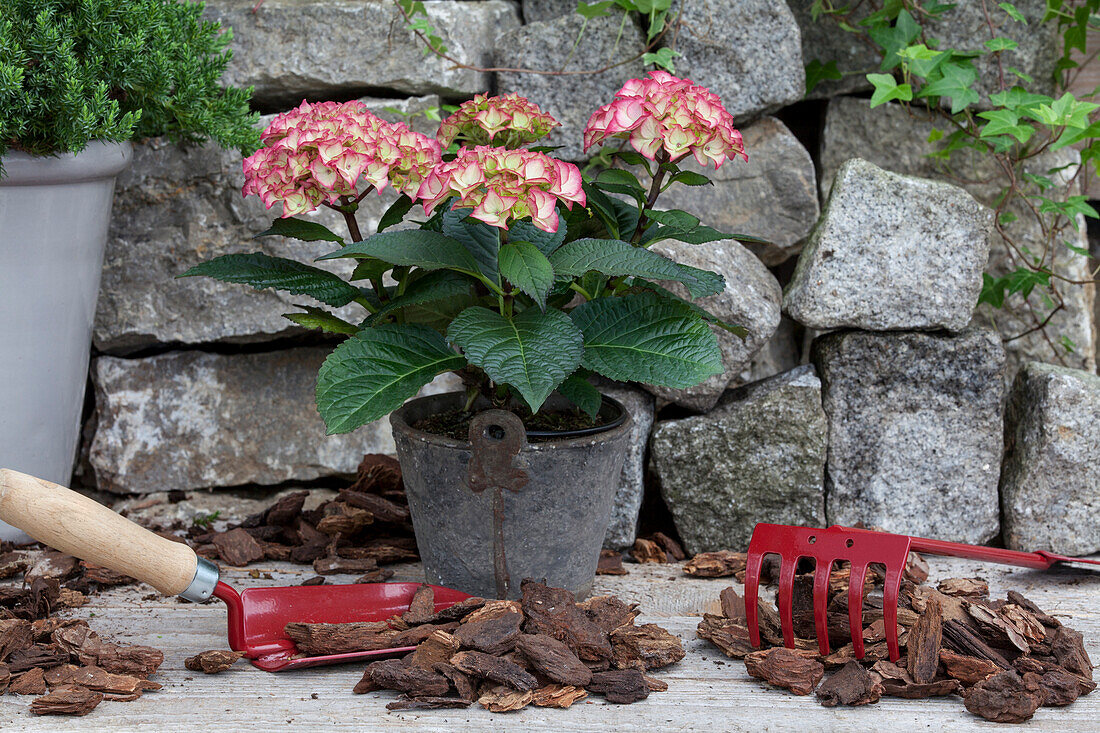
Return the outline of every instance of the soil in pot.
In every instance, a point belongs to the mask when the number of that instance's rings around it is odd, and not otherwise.
[[[528,432],[529,442],[542,442],[560,438],[560,436],[541,435],[540,433],[583,431],[604,427],[612,421],[608,415],[600,412],[594,420],[587,414],[579,410],[531,413],[526,409],[513,411],[519,416]],[[469,440],[469,424],[478,411],[471,410],[453,409],[425,417],[411,426],[418,430],[459,440],[465,441]]]

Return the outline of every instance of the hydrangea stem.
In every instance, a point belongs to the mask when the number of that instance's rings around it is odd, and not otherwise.
[[[669,162],[668,152],[660,148],[656,155],[655,160],[658,165],[657,170],[653,177],[651,185],[643,211],[640,212],[638,224],[631,238],[631,243],[636,243],[643,231],[648,220],[644,212],[654,206],[661,192],[661,188],[666,174],[665,164]]]

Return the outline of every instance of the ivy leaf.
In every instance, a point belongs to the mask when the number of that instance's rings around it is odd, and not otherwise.
[[[651,64],[675,74],[675,68],[673,59],[683,55],[669,47],[662,47],[653,52],[647,52],[643,54],[642,62],[645,66]]]
[[[531,308],[509,319],[484,307],[475,306],[466,309],[454,319],[447,331],[448,339],[463,350],[469,362],[479,367],[495,382],[509,385],[518,391],[533,411],[537,411],[546,399],[580,364],[583,352],[582,335],[568,315],[559,310],[551,309],[544,312]]]
[[[870,107],[872,108],[893,100],[908,101],[912,99],[912,90],[910,84],[898,84],[897,80],[890,74],[867,74],[866,78],[871,82],[875,89],[872,95]]]
[[[674,280],[683,283],[693,297],[700,297],[721,292],[724,288],[724,278],[716,273],[685,266],[645,248],[637,247],[620,240],[581,239],[564,245],[551,255],[550,262],[559,277],[579,277],[590,271],[596,271],[609,276],[635,276],[661,280]]]
[[[584,352],[582,363],[586,368],[612,379],[639,382],[676,388],[685,388],[696,385],[708,377],[723,372],[724,368],[716,337],[701,318],[684,305],[672,300],[661,299],[652,292],[613,298],[601,298],[583,303],[571,312],[570,316],[584,335]]]
[[[1018,43],[1010,38],[1004,37],[998,37],[984,41],[985,48],[992,52],[999,52],[1011,50],[1018,48]]]
[[[1017,9],[1012,3],[1006,2],[1002,2],[997,5],[1000,8],[1014,20],[1019,23],[1026,25],[1028,24],[1026,19]]]
[[[394,297],[366,320],[365,325],[374,325],[381,322],[388,315],[402,308],[461,297],[469,294],[471,281],[461,274],[446,270],[438,270],[425,273],[411,282],[403,293]]]
[[[443,213],[443,233],[461,243],[476,262],[478,270],[490,280],[498,285],[500,284],[498,257],[500,246],[500,229],[468,217],[472,209],[451,209]]]
[[[881,68],[884,71],[892,69],[902,63],[898,52],[906,48],[920,35],[921,27],[907,10],[903,9],[898,14],[894,26],[883,25],[872,27],[867,31],[872,39],[885,50]]]
[[[989,121],[981,130],[980,137],[985,138],[1006,134],[1010,135],[1022,144],[1027,142],[1034,133],[1034,128],[1026,124],[1019,124],[1019,115],[1007,109],[997,109],[978,113],[978,116]]]
[[[840,71],[835,60],[831,60],[824,64],[819,59],[812,59],[805,67],[805,75],[806,79],[805,90],[805,95],[809,95],[822,81],[838,81],[843,79],[843,75]]]
[[[267,236],[282,236],[297,239],[303,241],[330,241],[343,245],[344,239],[319,223],[291,217],[293,218],[275,218],[268,229],[255,235],[254,239]]]
[[[446,235],[426,230],[403,230],[376,234],[317,259],[326,260],[345,258],[370,258],[401,266],[417,266],[429,270],[448,268],[468,272],[477,272],[478,264],[462,244]]]
[[[595,420],[602,405],[603,397],[596,387],[589,382],[582,374],[583,370],[579,370],[567,378],[557,389],[559,393]]]
[[[577,6],[575,12],[585,19],[590,20],[611,15],[610,8],[616,5],[615,0],[604,0],[597,2],[584,2],[584,0],[578,0]]]
[[[355,325],[346,321],[323,309],[305,305],[296,305],[305,312],[283,314],[283,317],[303,327],[333,334],[354,334],[359,330]]]
[[[390,227],[400,223],[414,204],[413,200],[403,193],[384,213],[380,219],[378,224],[377,231],[381,232]]]
[[[363,329],[345,341],[325,360],[318,373],[316,393],[317,406],[330,434],[350,432],[358,427],[381,418],[412,397],[438,374],[466,367],[466,359],[452,349],[438,332],[421,325],[383,324],[375,327]]]
[[[333,273],[285,258],[274,257],[258,252],[247,254],[228,254],[210,260],[193,267],[178,277],[207,276],[221,281],[248,285],[257,290],[272,288],[299,295],[306,295],[333,307],[343,307],[362,295],[359,290]]]
[[[510,242],[502,246],[499,255],[500,273],[508,281],[535,300],[541,310],[546,310],[546,300],[554,283],[555,272],[547,257],[532,243],[522,241],[518,242]]]
[[[557,232],[547,232],[537,227],[531,222],[525,219],[513,222],[509,231],[509,240],[514,241],[523,241],[531,243],[544,255],[548,255],[564,242],[567,232],[567,228],[564,216],[560,216]]]
[[[918,95],[923,98],[934,97],[948,97],[952,100],[951,109],[951,114],[957,114],[971,104],[978,102],[980,98],[978,94],[972,87],[977,80],[978,73],[969,60],[950,61],[942,64],[939,70],[942,74],[940,78],[930,81],[922,87]]]

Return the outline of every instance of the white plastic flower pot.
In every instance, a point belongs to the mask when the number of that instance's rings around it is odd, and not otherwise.
[[[4,174],[0,181],[0,467],[13,469],[64,485],[70,481],[78,441],[90,350],[91,334],[116,177],[131,161],[132,145],[93,141],[80,153],[41,158],[13,151],[3,157]],[[0,521],[0,539],[26,540],[20,531]]]

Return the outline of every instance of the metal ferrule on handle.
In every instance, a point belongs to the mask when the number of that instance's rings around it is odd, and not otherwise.
[[[203,602],[210,598],[220,578],[220,571],[214,563],[202,557],[197,557],[197,564],[194,578],[185,590],[179,593],[179,597],[192,602]]]

